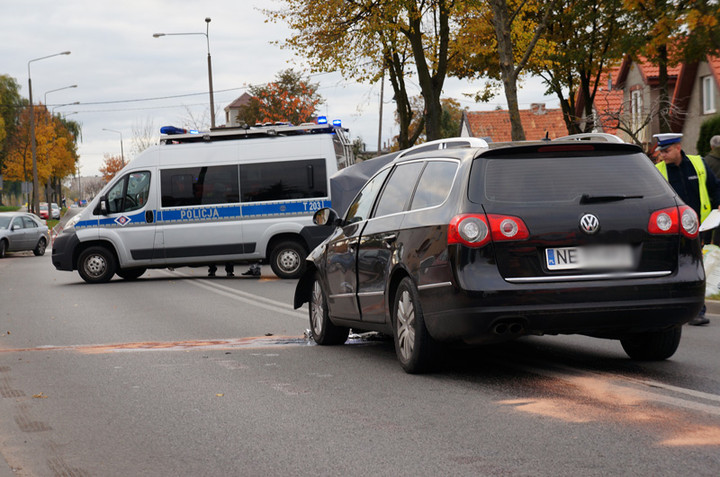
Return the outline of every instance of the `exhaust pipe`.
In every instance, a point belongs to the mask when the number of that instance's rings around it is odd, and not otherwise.
[[[510,321],[500,322],[494,325],[492,329],[493,333],[497,335],[513,335],[515,336],[523,334],[525,330],[525,327],[522,321],[518,320],[516,321]]]

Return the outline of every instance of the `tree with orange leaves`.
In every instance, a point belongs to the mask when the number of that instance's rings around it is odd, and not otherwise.
[[[124,167],[124,163],[121,156],[113,156],[105,153],[104,158],[103,166],[99,168],[100,173],[101,172],[103,180],[107,183],[114,178],[119,171]]]
[[[39,184],[49,184],[45,199],[51,203],[52,183],[59,183],[60,179],[74,172],[77,159],[76,146],[76,134],[72,132],[64,122],[58,118],[51,115],[44,106],[36,106],[32,108],[26,108],[20,113],[19,122],[14,134],[9,138],[8,153],[2,168],[2,174],[7,180],[28,182],[32,180],[32,156],[30,144],[30,112],[34,111],[35,119],[36,157]]]
[[[324,101],[317,91],[318,85],[309,82],[309,78],[303,78],[301,74],[290,69],[279,72],[275,81],[264,85],[250,87],[249,91],[253,97],[248,105],[241,108],[238,114],[240,120],[251,126],[258,123],[275,122],[288,122],[295,124],[312,121],[319,105]]]
[[[660,122],[660,132],[671,132],[671,107],[668,68],[683,62],[690,62],[705,59],[706,55],[717,55],[720,51],[720,4],[714,0],[697,0],[680,2],[672,0],[623,0],[629,21],[636,27],[626,39],[626,49],[644,57],[659,67],[659,101],[662,106],[659,116]]]

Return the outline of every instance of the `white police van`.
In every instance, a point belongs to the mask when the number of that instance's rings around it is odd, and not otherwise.
[[[83,211],[71,220],[53,243],[52,261],[57,270],[77,271],[84,280],[91,283],[108,282],[115,274],[126,279],[136,279],[150,268],[170,268],[232,263],[269,262],[274,273],[283,279],[301,276],[307,253],[318,239],[313,238],[312,216],[315,211],[330,205],[329,177],[339,170],[354,163],[350,140],[341,127],[324,124],[292,125],[277,124],[250,128],[219,128],[207,133],[191,133],[175,128],[163,128],[160,143],[144,151],[118,174]]]

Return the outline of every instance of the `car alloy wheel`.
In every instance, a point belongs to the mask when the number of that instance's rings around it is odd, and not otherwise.
[[[349,328],[334,325],[329,319],[327,303],[320,281],[316,278],[313,283],[309,306],[309,317],[312,337],[315,342],[321,345],[333,345],[345,343],[349,334]]]
[[[45,239],[41,238],[40,240],[33,251],[34,255],[39,256],[40,256],[44,255],[46,250],[47,244]]]
[[[400,283],[396,291],[393,308],[393,325],[396,353],[401,365],[405,371],[412,374],[425,372],[431,369],[437,350],[437,345],[428,332],[425,326],[424,317],[419,300],[419,296],[412,280],[406,277]]]

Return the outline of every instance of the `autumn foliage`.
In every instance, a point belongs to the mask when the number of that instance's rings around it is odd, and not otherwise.
[[[103,166],[99,168],[103,179],[106,183],[113,179],[120,170],[124,167],[124,163],[121,156],[112,156],[105,153],[104,159]]]
[[[33,108],[35,116],[35,130],[38,179],[40,183],[46,183],[52,178],[60,178],[74,173],[77,156],[74,136],[59,119],[50,115],[45,107],[37,106]],[[7,156],[3,164],[2,173],[7,180],[14,181],[32,181],[32,154],[30,140],[30,108],[25,108],[20,114],[18,127],[15,134],[11,137]]]
[[[289,122],[293,124],[299,124],[312,121],[316,113],[317,108],[324,100],[316,93],[318,84],[313,84],[291,69],[278,73],[276,81],[263,85],[249,87],[250,93],[253,97],[249,104],[240,109],[238,116],[240,120],[249,125],[280,122]]]

